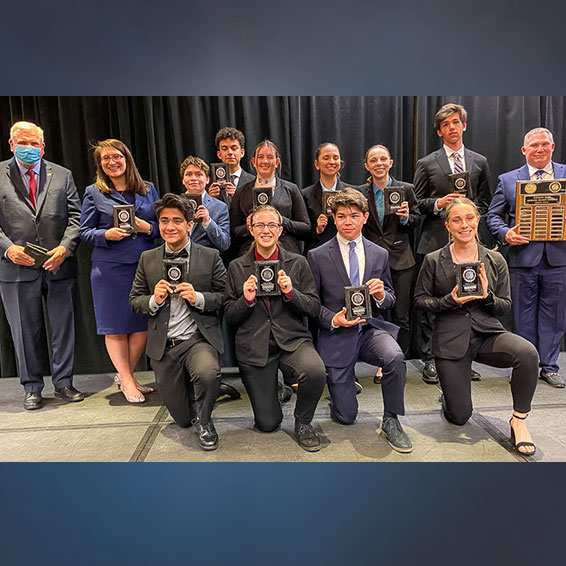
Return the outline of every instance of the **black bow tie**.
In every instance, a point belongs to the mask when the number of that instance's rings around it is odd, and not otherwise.
[[[188,251],[184,248],[177,252],[167,252],[165,253],[165,257],[169,259],[188,258]]]

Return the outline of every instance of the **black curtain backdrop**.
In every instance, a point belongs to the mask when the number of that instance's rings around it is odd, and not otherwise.
[[[439,147],[440,141],[433,127],[433,115],[443,103],[452,102],[463,104],[468,111],[468,125],[464,140],[466,146],[489,157],[494,191],[497,177],[500,173],[520,166],[525,162],[520,150],[525,132],[539,125],[553,130],[556,144],[554,159],[563,163],[565,151],[566,97],[495,97],[396,96],[392,97],[245,97],[0,97],[0,135],[6,136],[0,146],[0,161],[12,157],[7,141],[11,124],[18,120],[28,120],[37,123],[45,130],[46,158],[71,169],[81,197],[86,186],[92,183],[94,172],[90,143],[111,137],[121,139],[130,147],[143,178],[152,181],[161,194],[182,191],[177,167],[188,154],[198,155],[208,162],[217,162],[214,135],[221,127],[232,126],[242,130],[246,137],[246,154],[242,163],[244,168],[251,172],[249,159],[256,144],[265,138],[273,140],[279,147],[282,161],[282,177],[304,187],[314,182],[317,176],[313,166],[315,147],[325,141],[333,141],[339,146],[345,166],[342,172],[343,181],[356,185],[363,183],[367,176],[363,164],[365,151],[372,145],[382,143],[390,148],[394,162],[392,173],[398,179],[412,182],[416,160]],[[80,268],[76,312],[77,338],[75,364],[75,373],[96,373],[113,371],[101,337],[96,335],[90,288],[90,247],[82,242],[77,253]],[[0,304],[0,377],[17,376],[17,371],[11,338],[3,308]],[[41,347],[44,354],[44,374],[50,373],[47,351],[48,330],[44,330]],[[139,367],[147,367],[143,359]]]

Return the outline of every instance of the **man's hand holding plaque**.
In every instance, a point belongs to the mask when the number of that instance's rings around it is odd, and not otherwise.
[[[530,240],[524,236],[520,235],[518,232],[520,228],[520,224],[516,224],[507,232],[505,236],[505,240],[508,244],[513,246],[520,245],[529,244]]]
[[[192,305],[194,305],[196,301],[196,293],[194,288],[191,283],[186,282],[182,282],[175,287],[175,292],[183,299],[188,301]]]
[[[155,285],[154,291],[154,297],[157,304],[160,305],[164,302],[168,295],[173,292],[169,284],[166,280],[162,279]]]

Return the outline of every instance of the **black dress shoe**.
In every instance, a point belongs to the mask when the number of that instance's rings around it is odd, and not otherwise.
[[[540,379],[547,382],[550,385],[556,388],[564,388],[565,384],[564,380],[558,372],[546,372],[545,370],[541,370],[540,375]]]
[[[222,381],[219,388],[218,398],[223,397],[221,396],[227,395],[234,399],[239,399],[242,395],[233,386],[228,384]]]
[[[425,383],[431,384],[435,384],[439,383],[438,375],[436,369],[434,362],[429,361],[424,364],[422,378]]]
[[[360,382],[356,379],[355,382],[356,395],[360,394],[363,390],[363,388]]]
[[[198,436],[200,446],[203,450],[208,451],[217,449],[219,441],[218,435],[216,431],[212,420],[205,424],[201,425],[199,420],[195,419],[194,423],[196,432]]]
[[[472,369],[471,372],[471,380],[474,381],[481,381],[481,374],[478,372]]]
[[[43,405],[43,399],[40,392],[26,392],[24,398],[23,405],[24,409],[29,410],[33,410],[41,408]]]
[[[292,388],[285,384],[278,383],[278,395],[280,403],[284,403],[289,401],[291,398],[293,393]]]
[[[300,447],[309,452],[314,452],[319,451],[321,447],[319,438],[317,434],[314,430],[311,424],[307,424],[296,421],[294,430],[296,439]]]
[[[72,386],[69,386],[58,389],[56,387],[54,391],[54,396],[67,402],[79,402],[85,399],[84,393],[79,391]]]

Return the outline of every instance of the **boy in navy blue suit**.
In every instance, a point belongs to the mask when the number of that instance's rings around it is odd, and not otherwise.
[[[351,424],[355,421],[358,410],[355,385],[355,363],[360,360],[383,368],[382,386],[384,413],[380,429],[394,450],[404,453],[412,452],[412,443],[399,422],[398,415],[404,415],[404,387],[406,379],[406,368],[404,356],[396,340],[398,327],[384,320],[379,310],[393,307],[395,297],[391,283],[388,252],[361,236],[362,228],[369,216],[367,198],[357,190],[345,188],[332,201],[331,210],[338,233],[332,240],[308,253],[308,259],[321,301],[317,349],[327,369],[329,390],[331,397],[331,417],[341,424]],[[374,313],[367,321],[359,318],[349,321],[346,317],[344,286],[367,284],[372,300]]]

